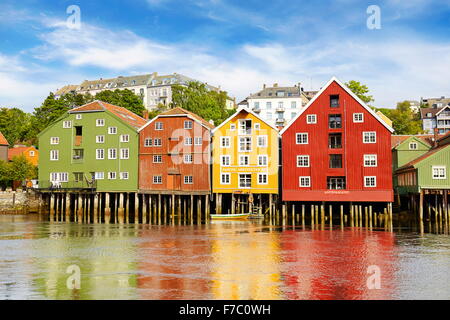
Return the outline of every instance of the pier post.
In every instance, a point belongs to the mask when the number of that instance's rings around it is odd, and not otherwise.
[[[314,205],[311,205],[311,225],[313,229],[314,227],[314,219],[315,219],[314,215],[315,209]]]
[[[66,222],[70,222],[71,210],[71,195],[70,193],[66,193],[66,203],[65,210]]]
[[[370,205],[369,208],[369,228],[372,228],[372,205]]]
[[[269,194],[269,215],[271,219],[272,217],[273,213],[272,209],[273,211],[272,203],[273,199],[272,198],[272,194]]]
[[[125,222],[124,213],[124,196],[120,191],[118,194],[117,192],[118,200],[118,211],[117,209],[118,221],[121,225],[122,224]]]
[[[354,207],[351,201],[350,204],[350,223],[352,228],[354,225]]]
[[[190,197],[189,206],[190,204],[189,215],[190,224],[193,225],[194,219],[194,214],[193,216],[194,208],[194,197],[191,193]],[[216,194],[216,206],[218,203],[218,194]],[[218,208],[216,208],[216,213],[218,210]]]
[[[109,224],[110,222],[110,216],[111,212],[110,203],[110,196],[109,192],[106,192],[105,195],[105,224]]]
[[[208,221],[209,221],[210,217],[210,197],[207,193],[207,195],[205,195],[205,220]]]
[[[199,196],[197,196],[197,221],[198,225],[201,225],[201,200]]]
[[[332,205],[329,205],[329,216],[330,222],[329,220],[330,228],[334,227],[333,226],[333,210]]]
[[[340,206],[340,213],[341,229],[345,228],[344,227],[344,208],[342,204]]]
[[[302,227],[304,230],[305,226],[305,206],[303,203],[302,208]]]
[[[96,193],[94,195],[94,206],[93,211],[94,209],[93,216],[93,223],[96,224],[98,223],[98,209],[99,199],[99,195],[100,194]]]
[[[84,207],[83,200],[83,195],[80,193],[78,196],[78,206],[77,221],[80,225],[82,223],[83,213],[83,205]]]
[[[364,224],[367,229],[368,227],[368,208],[366,205],[364,208],[365,213],[364,217],[365,221]]]

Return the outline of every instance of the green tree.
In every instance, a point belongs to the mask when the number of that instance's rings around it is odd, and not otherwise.
[[[344,84],[354,93],[364,102],[369,105],[370,103],[374,101],[373,96],[368,94],[369,90],[367,86],[362,84],[358,81],[351,80],[347,83]]]
[[[1,160],[0,161],[0,186],[2,189],[11,185],[11,167],[8,162]]]
[[[29,114],[17,108],[0,108],[0,130],[11,145],[13,145],[16,143],[26,143],[32,140],[32,129],[31,122],[32,116]]]
[[[172,86],[172,107],[181,107],[198,115],[208,121],[212,119],[216,126],[227,119],[230,113],[226,108],[227,93],[223,91],[208,90],[205,84],[198,82],[189,82],[187,86],[176,85]]]
[[[13,157],[12,161],[8,163],[10,167],[10,180],[18,181],[22,181],[26,179],[31,179],[36,178],[36,172],[37,174],[36,168],[32,163],[28,161],[24,155],[21,155]]]
[[[143,102],[143,97],[140,96],[127,89],[123,90],[117,89],[113,91],[108,90],[99,92],[93,98],[93,100],[98,100],[102,101],[125,108],[142,117],[145,109]]]
[[[397,103],[396,109],[390,111],[389,115],[387,115],[393,122],[393,126],[395,130],[395,134],[402,134],[411,135],[423,133],[422,126],[422,122],[419,117],[419,114],[416,114],[410,110],[410,103],[407,101]]]

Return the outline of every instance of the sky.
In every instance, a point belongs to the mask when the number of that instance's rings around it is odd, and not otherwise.
[[[368,86],[375,100],[374,106],[393,108],[397,102],[408,99],[418,100],[422,97],[450,96],[450,0],[329,0],[320,1],[292,0],[130,0],[124,1],[0,0],[0,107],[18,107],[30,112],[41,104],[48,94],[67,84],[79,84],[84,80],[157,72],[161,74],[179,73],[221,88],[239,100],[262,89],[263,84],[289,86],[300,83],[307,90],[319,90],[333,75],[343,81],[356,80]],[[373,22],[373,11],[367,10],[373,4],[380,9],[380,29],[368,28],[367,21]],[[77,5],[80,10],[79,28],[74,28],[74,14],[68,7]]]

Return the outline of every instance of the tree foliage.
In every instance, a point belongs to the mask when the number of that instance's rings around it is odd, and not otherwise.
[[[33,179],[37,177],[37,167],[27,160],[24,155],[20,155],[13,158],[10,162],[0,161],[0,184],[4,187],[12,186],[12,181],[23,181],[27,179]]]
[[[393,121],[393,127],[395,131],[395,134],[400,134],[411,135],[423,133],[422,122],[419,115],[411,111],[410,104],[408,101],[398,102],[396,109],[389,109],[384,108],[382,109],[377,109],[382,112],[389,118]]]
[[[127,89],[123,90],[117,89],[113,91],[108,90],[97,93],[93,99],[94,100],[99,100],[125,108],[140,116],[142,116],[145,109],[143,102],[143,98],[140,96]]]
[[[219,124],[229,117],[230,113],[226,108],[227,93],[223,91],[208,90],[205,84],[198,82],[189,82],[187,86],[176,85],[172,86],[172,107],[181,107],[198,115],[208,121],[213,120],[215,125]]]
[[[31,122],[32,116],[17,108],[0,108],[0,130],[10,144],[13,145],[19,142],[26,142],[32,140],[33,132]]]
[[[364,102],[369,105],[370,103],[374,101],[373,96],[368,94],[369,90],[367,86],[362,84],[359,81],[351,80],[347,83],[344,84],[354,93]]]

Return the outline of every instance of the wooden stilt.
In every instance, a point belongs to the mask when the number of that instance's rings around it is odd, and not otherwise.
[[[111,211],[110,200],[110,195],[107,191],[107,193],[105,193],[105,224],[109,224],[110,222]]]
[[[66,222],[70,222],[71,210],[71,195],[70,193],[66,193],[66,197],[65,202],[66,202],[65,211],[65,215],[66,219],[65,220]]]
[[[373,215],[372,211],[372,207],[370,204],[369,209],[369,228],[372,228],[373,225],[372,220],[372,213]]]
[[[330,222],[329,220],[330,228],[334,227],[333,226],[333,210],[332,205],[329,205],[329,216]]]
[[[351,201],[350,204],[350,223],[352,228],[354,225],[354,207]]]
[[[344,227],[344,206],[342,205],[340,205],[340,213],[341,229],[345,228]]]
[[[302,205],[302,227],[304,230],[305,226],[305,205]]]

